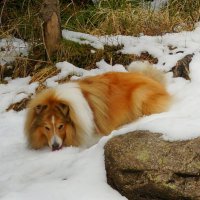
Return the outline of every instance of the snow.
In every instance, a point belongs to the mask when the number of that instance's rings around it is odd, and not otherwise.
[[[147,52],[154,57],[158,59],[157,66],[168,72],[170,68],[176,64],[177,60],[182,59],[185,55],[193,53],[200,50],[200,27],[197,23],[197,28],[193,31],[186,31],[178,33],[168,33],[164,35],[160,36],[143,36],[137,37],[117,35],[118,36],[90,36],[89,34],[73,32],[74,31],[62,30],[62,34],[65,39],[80,43],[81,44],[87,44],[91,46],[96,49],[103,49],[105,45],[113,46],[117,46],[121,45],[122,49],[118,51],[119,53],[140,55],[144,52]]]
[[[31,77],[28,77],[24,78],[19,78],[12,80],[8,80],[8,84],[0,84],[0,97],[1,95],[0,102],[0,113],[6,110],[11,104],[19,102],[23,99],[29,97],[29,95],[33,94],[35,93],[35,89],[38,87],[38,83],[31,83],[29,86],[29,82],[31,79]]]
[[[166,4],[167,6],[168,0],[153,0],[151,3],[151,8],[157,10],[158,10],[165,6]]]
[[[99,200],[103,199],[107,200],[112,199],[120,200],[126,199],[110,188],[106,183],[103,153],[103,142],[84,151],[78,148],[71,147],[65,148],[60,151],[51,152],[48,148],[40,151],[28,150],[23,137],[23,126],[25,110],[18,113],[11,111],[10,112],[1,114],[0,124],[1,130],[0,134],[2,149],[0,152],[1,165],[0,166],[0,183],[1,187],[0,192],[0,199],[9,200],[25,200],[46,199],[50,200],[61,199],[68,199],[72,200],[81,199],[85,200],[94,199]],[[8,126],[8,122],[12,124],[12,126]]]
[[[23,126],[26,110],[18,112],[12,111],[6,112],[6,108],[12,103],[17,102],[35,92],[38,83],[29,84],[30,77],[11,80],[8,77],[8,84],[0,84],[0,146],[2,147],[0,153],[0,199],[5,200],[31,200],[35,199],[42,200],[66,199],[75,200],[122,200],[127,199],[110,187],[106,182],[106,174],[104,164],[104,152],[103,148],[105,144],[111,137],[131,131],[138,130],[148,130],[163,133],[162,137],[166,140],[185,140],[195,138],[200,136],[200,92],[199,88],[200,76],[200,25],[194,31],[177,33],[151,37],[149,36],[134,37],[128,36],[111,36],[99,37],[81,33],[76,33],[68,31],[63,31],[63,37],[77,42],[90,44],[94,49],[103,48],[105,44],[110,45],[116,45],[120,42],[123,46],[120,52],[130,54],[135,53],[139,55],[143,52],[147,51],[158,59],[158,63],[154,66],[164,71],[169,71],[177,61],[189,53],[194,54],[190,67],[190,72],[191,82],[182,78],[173,78],[171,71],[166,74],[168,91],[174,96],[173,103],[169,111],[160,114],[156,114],[149,116],[145,116],[130,124],[123,126],[119,130],[115,130],[108,136],[103,138],[95,145],[90,148],[85,150],[73,147],[64,148],[59,151],[52,152],[47,148],[36,151],[27,148],[23,132]],[[61,72],[57,75],[46,80],[47,87],[53,87],[58,84],[57,80],[61,79],[70,74],[73,80],[86,76],[91,76],[109,71],[126,71],[125,67],[119,64],[113,66],[102,60],[96,64],[97,68],[90,70],[85,70],[77,67],[66,61],[57,63],[57,67]],[[168,46],[177,47],[172,50]]]
[[[166,4],[167,6],[168,0],[154,0],[150,2],[150,5],[152,9],[158,10],[165,6]],[[96,4],[100,1],[98,0],[92,0],[93,3]],[[142,1],[142,2],[145,7],[147,3],[146,1],[145,3],[145,0]]]
[[[122,72],[126,71],[124,67],[123,66],[119,64],[114,64],[116,65],[112,66],[108,64],[103,60],[100,61],[96,63],[97,69],[93,69],[89,71],[77,67],[66,61],[57,63],[56,66],[61,72],[57,75],[46,80],[46,85],[49,87],[53,87],[57,85],[58,85],[58,83],[57,81],[69,75],[72,75],[71,80],[75,80],[81,77],[89,76],[93,76],[99,74],[100,74],[111,71],[117,71]]]
[[[15,60],[15,57],[20,56],[27,56],[28,54],[28,48],[29,48],[27,43],[20,39],[14,38],[3,38],[5,39],[0,39],[0,65],[6,65],[4,64],[9,63]]]

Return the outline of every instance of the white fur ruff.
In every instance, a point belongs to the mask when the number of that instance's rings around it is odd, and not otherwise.
[[[82,127],[80,127],[84,133],[84,138],[82,138],[86,141],[82,142],[87,145],[85,146],[92,145],[89,143],[93,143],[93,141],[91,141],[92,136],[94,135],[95,125],[94,120],[93,113],[87,101],[83,95],[80,88],[78,83],[77,83],[71,82],[73,83],[67,83],[60,85],[55,88],[56,92],[56,96],[60,99],[68,102],[75,113],[76,116],[78,120],[78,124]],[[89,139],[90,137],[90,140],[87,140]]]

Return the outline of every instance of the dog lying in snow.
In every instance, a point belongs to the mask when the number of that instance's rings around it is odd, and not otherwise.
[[[91,77],[87,77],[76,81],[71,81],[65,84],[61,84],[54,88],[47,89],[36,95],[30,102],[28,106],[28,110],[25,123],[25,133],[29,146],[35,149],[39,149],[45,146],[49,146],[53,150],[58,150],[64,146],[73,146],[88,147],[97,142],[100,137],[108,134],[113,130],[123,125],[131,122],[145,115],[150,115],[154,113],[159,113],[167,110],[170,104],[171,97],[165,88],[164,80],[164,76],[162,72],[152,67],[151,65],[139,62],[137,67],[133,64],[129,66],[129,72],[111,72]]]

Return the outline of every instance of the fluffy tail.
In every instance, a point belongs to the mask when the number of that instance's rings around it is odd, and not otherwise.
[[[145,75],[164,85],[166,84],[166,81],[164,73],[160,70],[156,68],[148,62],[147,61],[143,62],[139,61],[134,61],[136,62],[132,62],[128,67],[127,65],[127,70],[130,72],[137,72]]]

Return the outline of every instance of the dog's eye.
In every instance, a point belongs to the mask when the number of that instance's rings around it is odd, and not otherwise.
[[[62,124],[57,128],[60,130],[65,126]]]
[[[48,132],[50,129],[50,128],[46,126],[45,127],[45,128]]]

